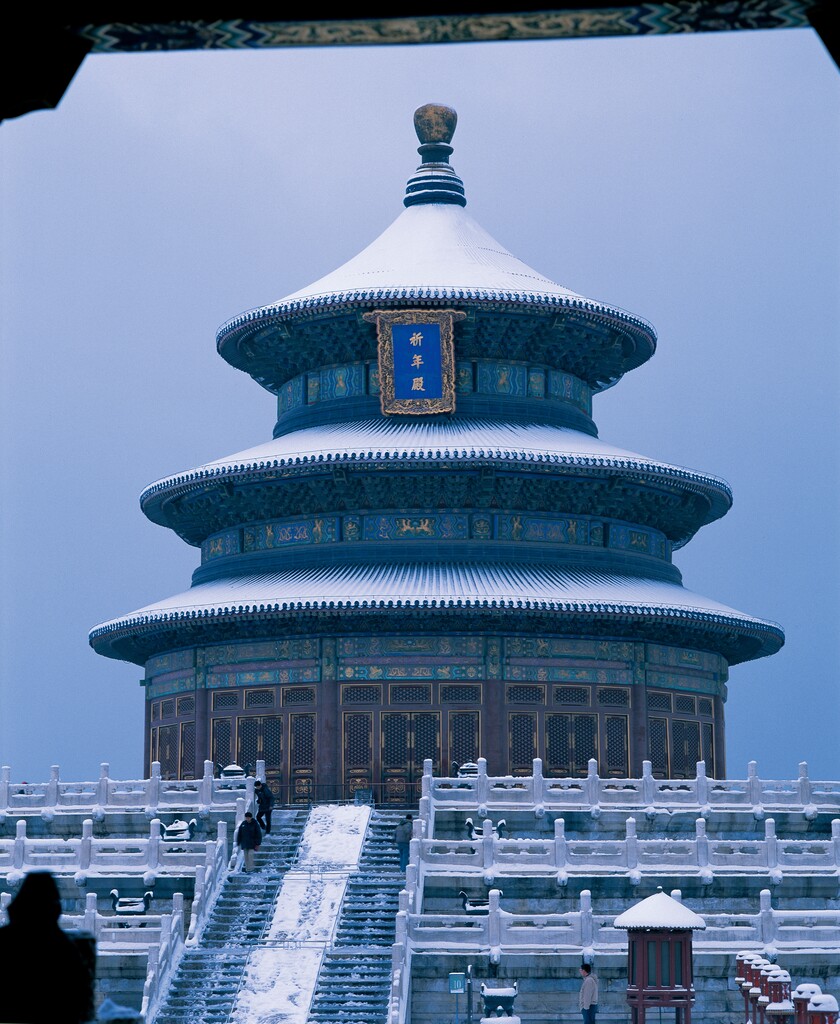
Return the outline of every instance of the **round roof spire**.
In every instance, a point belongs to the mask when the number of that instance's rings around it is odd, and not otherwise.
[[[462,206],[466,205],[463,182],[447,161],[453,150],[450,144],[457,124],[457,114],[454,109],[442,104],[430,103],[419,107],[414,114],[414,125],[420,144],[418,151],[422,158],[422,163],[413,177],[407,182],[404,206],[409,206],[427,203],[452,203]]]
[[[430,103],[419,107],[414,114],[414,124],[418,139],[424,145],[436,143],[450,144],[457,124],[457,113],[453,108],[439,104]]]

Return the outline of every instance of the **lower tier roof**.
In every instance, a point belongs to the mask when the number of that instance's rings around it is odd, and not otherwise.
[[[674,624],[682,625],[698,646],[723,654],[731,664],[775,653],[785,641],[780,625],[753,617],[666,581],[573,568],[501,563],[409,563],[337,565],[231,577],[197,584],[189,590],[94,627],[88,639],[100,654],[140,663],[155,652],[199,643],[228,642],[236,633],[236,623],[243,637],[253,635],[246,627],[257,622],[295,618],[302,613],[331,612],[337,619],[354,617],[358,612],[428,609],[432,619],[441,609],[468,614],[494,610],[517,614],[517,629],[522,629],[522,616],[551,617],[551,626],[558,634],[583,629],[602,620],[612,622],[614,634],[654,640],[661,625],[661,642],[668,643]],[[212,636],[213,624],[218,624],[219,636]],[[199,621],[207,627],[196,632]],[[603,635],[602,623],[595,631]]]

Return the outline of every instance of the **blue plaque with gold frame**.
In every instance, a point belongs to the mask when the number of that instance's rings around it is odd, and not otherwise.
[[[378,310],[363,315],[364,320],[377,325],[380,399],[383,414],[431,414],[455,411],[454,321],[466,317],[464,312],[449,310]]]

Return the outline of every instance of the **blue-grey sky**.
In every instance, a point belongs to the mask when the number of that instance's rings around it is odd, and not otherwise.
[[[469,213],[512,253],[577,293],[635,312],[655,325],[660,343],[654,358],[594,401],[600,436],[617,446],[725,478],[735,492],[732,511],[674,556],[689,589],[784,626],[788,642],[778,655],[732,669],[727,708],[728,776],[743,777],[752,758],[763,777],[792,778],[804,759],[815,778],[840,779],[840,503],[840,349],[840,73],[811,29],[614,39],[90,56],[57,107],[0,123],[2,170],[2,557],[0,579],[0,762],[11,765],[13,780],[42,781],[57,762],[65,779],[91,779],[105,760],[116,778],[142,775],[142,668],[94,655],[86,636],[93,625],[185,589],[199,553],[142,516],[137,496],[156,479],[269,440],[275,417],[275,399],[215,353],[215,330],[229,317],[284,296],[329,272],[368,244],[400,213],[405,181],[419,162],[411,115],[424,102],[446,102],[459,112],[452,163],[466,183]]]

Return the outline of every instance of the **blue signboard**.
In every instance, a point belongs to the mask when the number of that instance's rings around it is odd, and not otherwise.
[[[443,398],[441,332],[439,323],[415,323],[411,324],[396,324],[392,326],[394,392],[395,399],[415,400],[420,399],[439,399]]]
[[[450,994],[462,994],[466,992],[466,977],[465,973],[449,973],[449,990]]]
[[[413,415],[455,412],[455,398],[454,323],[467,315],[457,310],[418,310],[379,310],[363,314],[363,320],[376,325],[378,341],[378,370],[381,408],[384,415],[402,414]]]

